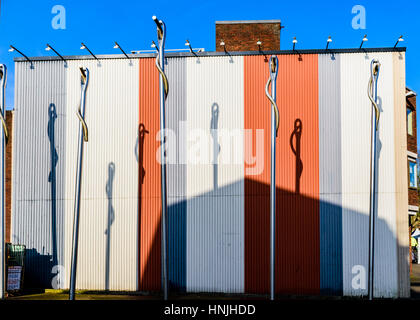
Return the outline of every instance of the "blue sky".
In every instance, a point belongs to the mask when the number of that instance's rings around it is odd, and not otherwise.
[[[6,105],[11,108],[14,104],[14,71],[13,58],[19,56],[16,52],[8,53],[10,43],[29,56],[43,56],[53,54],[44,50],[47,41],[62,55],[78,55],[87,53],[80,50],[80,42],[84,42],[96,54],[118,53],[113,47],[113,41],[117,40],[126,51],[145,49],[150,49],[151,40],[155,40],[156,36],[155,26],[150,17],[155,14],[167,24],[167,48],[184,48],[185,39],[189,39],[194,47],[203,47],[208,51],[215,50],[215,20],[281,19],[285,27],[281,34],[281,49],[291,49],[293,36],[297,36],[298,42],[297,48],[306,49],[324,48],[328,34],[333,38],[332,48],[351,48],[358,47],[364,34],[368,33],[367,47],[384,47],[393,46],[397,38],[403,33],[405,41],[401,44],[407,47],[407,85],[420,93],[420,31],[419,22],[420,2],[416,0],[410,1],[381,1],[377,0],[361,1],[350,0],[332,1],[264,1],[248,0],[176,1],[96,0],[2,0],[0,18],[0,61],[8,66],[8,83],[6,95]],[[356,5],[363,5],[366,9],[366,30],[352,29],[352,8]],[[62,5],[66,10],[66,30],[54,30],[51,23],[54,16],[51,11],[55,5]]]

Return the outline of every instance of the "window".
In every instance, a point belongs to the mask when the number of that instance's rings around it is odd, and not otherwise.
[[[409,135],[413,135],[413,110],[409,108],[407,108],[407,132]]]
[[[416,162],[410,161],[409,159],[409,187],[416,188],[417,188],[417,166]]]

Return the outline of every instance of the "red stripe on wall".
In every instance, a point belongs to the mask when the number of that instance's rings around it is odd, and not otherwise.
[[[161,232],[160,219],[161,215],[160,166],[156,158],[156,154],[159,147],[159,143],[156,139],[159,129],[159,103],[158,74],[155,65],[155,58],[149,58],[147,59],[140,59],[139,66],[140,87],[139,90],[139,132],[138,143],[139,175],[139,245],[139,273],[138,277],[139,281],[139,290],[146,291],[156,291],[160,290],[161,276],[161,263],[160,246]]]
[[[318,104],[318,55],[302,55],[300,59],[297,55],[280,55],[279,60],[279,69],[277,81],[277,102],[280,112],[280,121],[278,135],[276,142],[276,256],[276,293],[319,294],[320,286],[319,235],[319,149]],[[268,62],[262,56],[245,56],[244,60],[245,88],[245,129],[252,129],[252,144],[249,135],[245,134],[245,291],[253,293],[269,293],[269,235],[270,145],[270,123],[271,111],[269,102],[265,95],[264,90],[269,74]],[[250,154],[264,163],[263,170],[257,175],[249,173]],[[256,154],[256,129],[264,129],[264,150],[262,154]]]

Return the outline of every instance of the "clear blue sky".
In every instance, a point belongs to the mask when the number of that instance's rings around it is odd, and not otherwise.
[[[203,47],[208,51],[215,50],[215,20],[281,19],[284,26],[281,35],[281,49],[290,49],[292,37],[296,36],[298,40],[298,48],[311,49],[324,48],[328,35],[333,36],[332,48],[349,48],[358,47],[364,34],[368,33],[367,47],[384,47],[393,46],[397,38],[403,33],[405,41],[401,44],[407,47],[407,85],[420,94],[420,25],[420,4],[419,0],[407,1],[387,1],[381,0],[358,1],[353,0],[317,1],[312,0],[288,1],[277,0],[269,1],[245,0],[180,1],[96,0],[2,0],[0,18],[0,62],[8,65],[8,80],[6,104],[9,108],[14,106],[14,70],[13,57],[19,56],[16,52],[8,53],[10,43],[29,56],[41,56],[53,54],[44,50],[45,44],[49,43],[63,55],[78,55],[87,53],[80,50],[80,42],[84,41],[95,54],[103,54],[118,53],[113,47],[113,41],[117,40],[126,51],[137,49],[150,49],[151,40],[155,40],[156,36],[155,26],[150,17],[155,14],[167,24],[167,48],[184,48],[185,39],[189,39],[194,47]],[[366,9],[366,30],[356,30],[352,28],[352,8],[356,5],[363,5]],[[63,5],[66,10],[66,30],[54,30],[51,23],[54,16],[51,12],[54,5]]]

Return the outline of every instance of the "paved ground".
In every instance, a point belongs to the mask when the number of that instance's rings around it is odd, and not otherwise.
[[[411,298],[416,299],[420,299],[420,264],[413,264],[412,266],[411,285]]]
[[[113,292],[81,291],[76,293],[76,299],[79,300],[157,300],[161,299],[161,296],[156,294],[144,294],[129,292]],[[195,299],[206,300],[210,299],[217,300],[246,299],[260,300],[269,298],[268,296],[262,295],[231,295],[209,294],[182,294],[178,295],[170,295],[171,300],[197,300]],[[13,296],[9,296],[8,299],[13,300],[68,300],[68,291],[58,290],[45,290],[45,292],[28,292],[22,295]],[[411,280],[411,299],[420,299],[420,264],[413,264]],[[332,297],[326,297],[320,296],[316,297],[308,296],[279,296],[278,299],[296,299],[327,300],[332,299],[339,300],[352,298]]]

